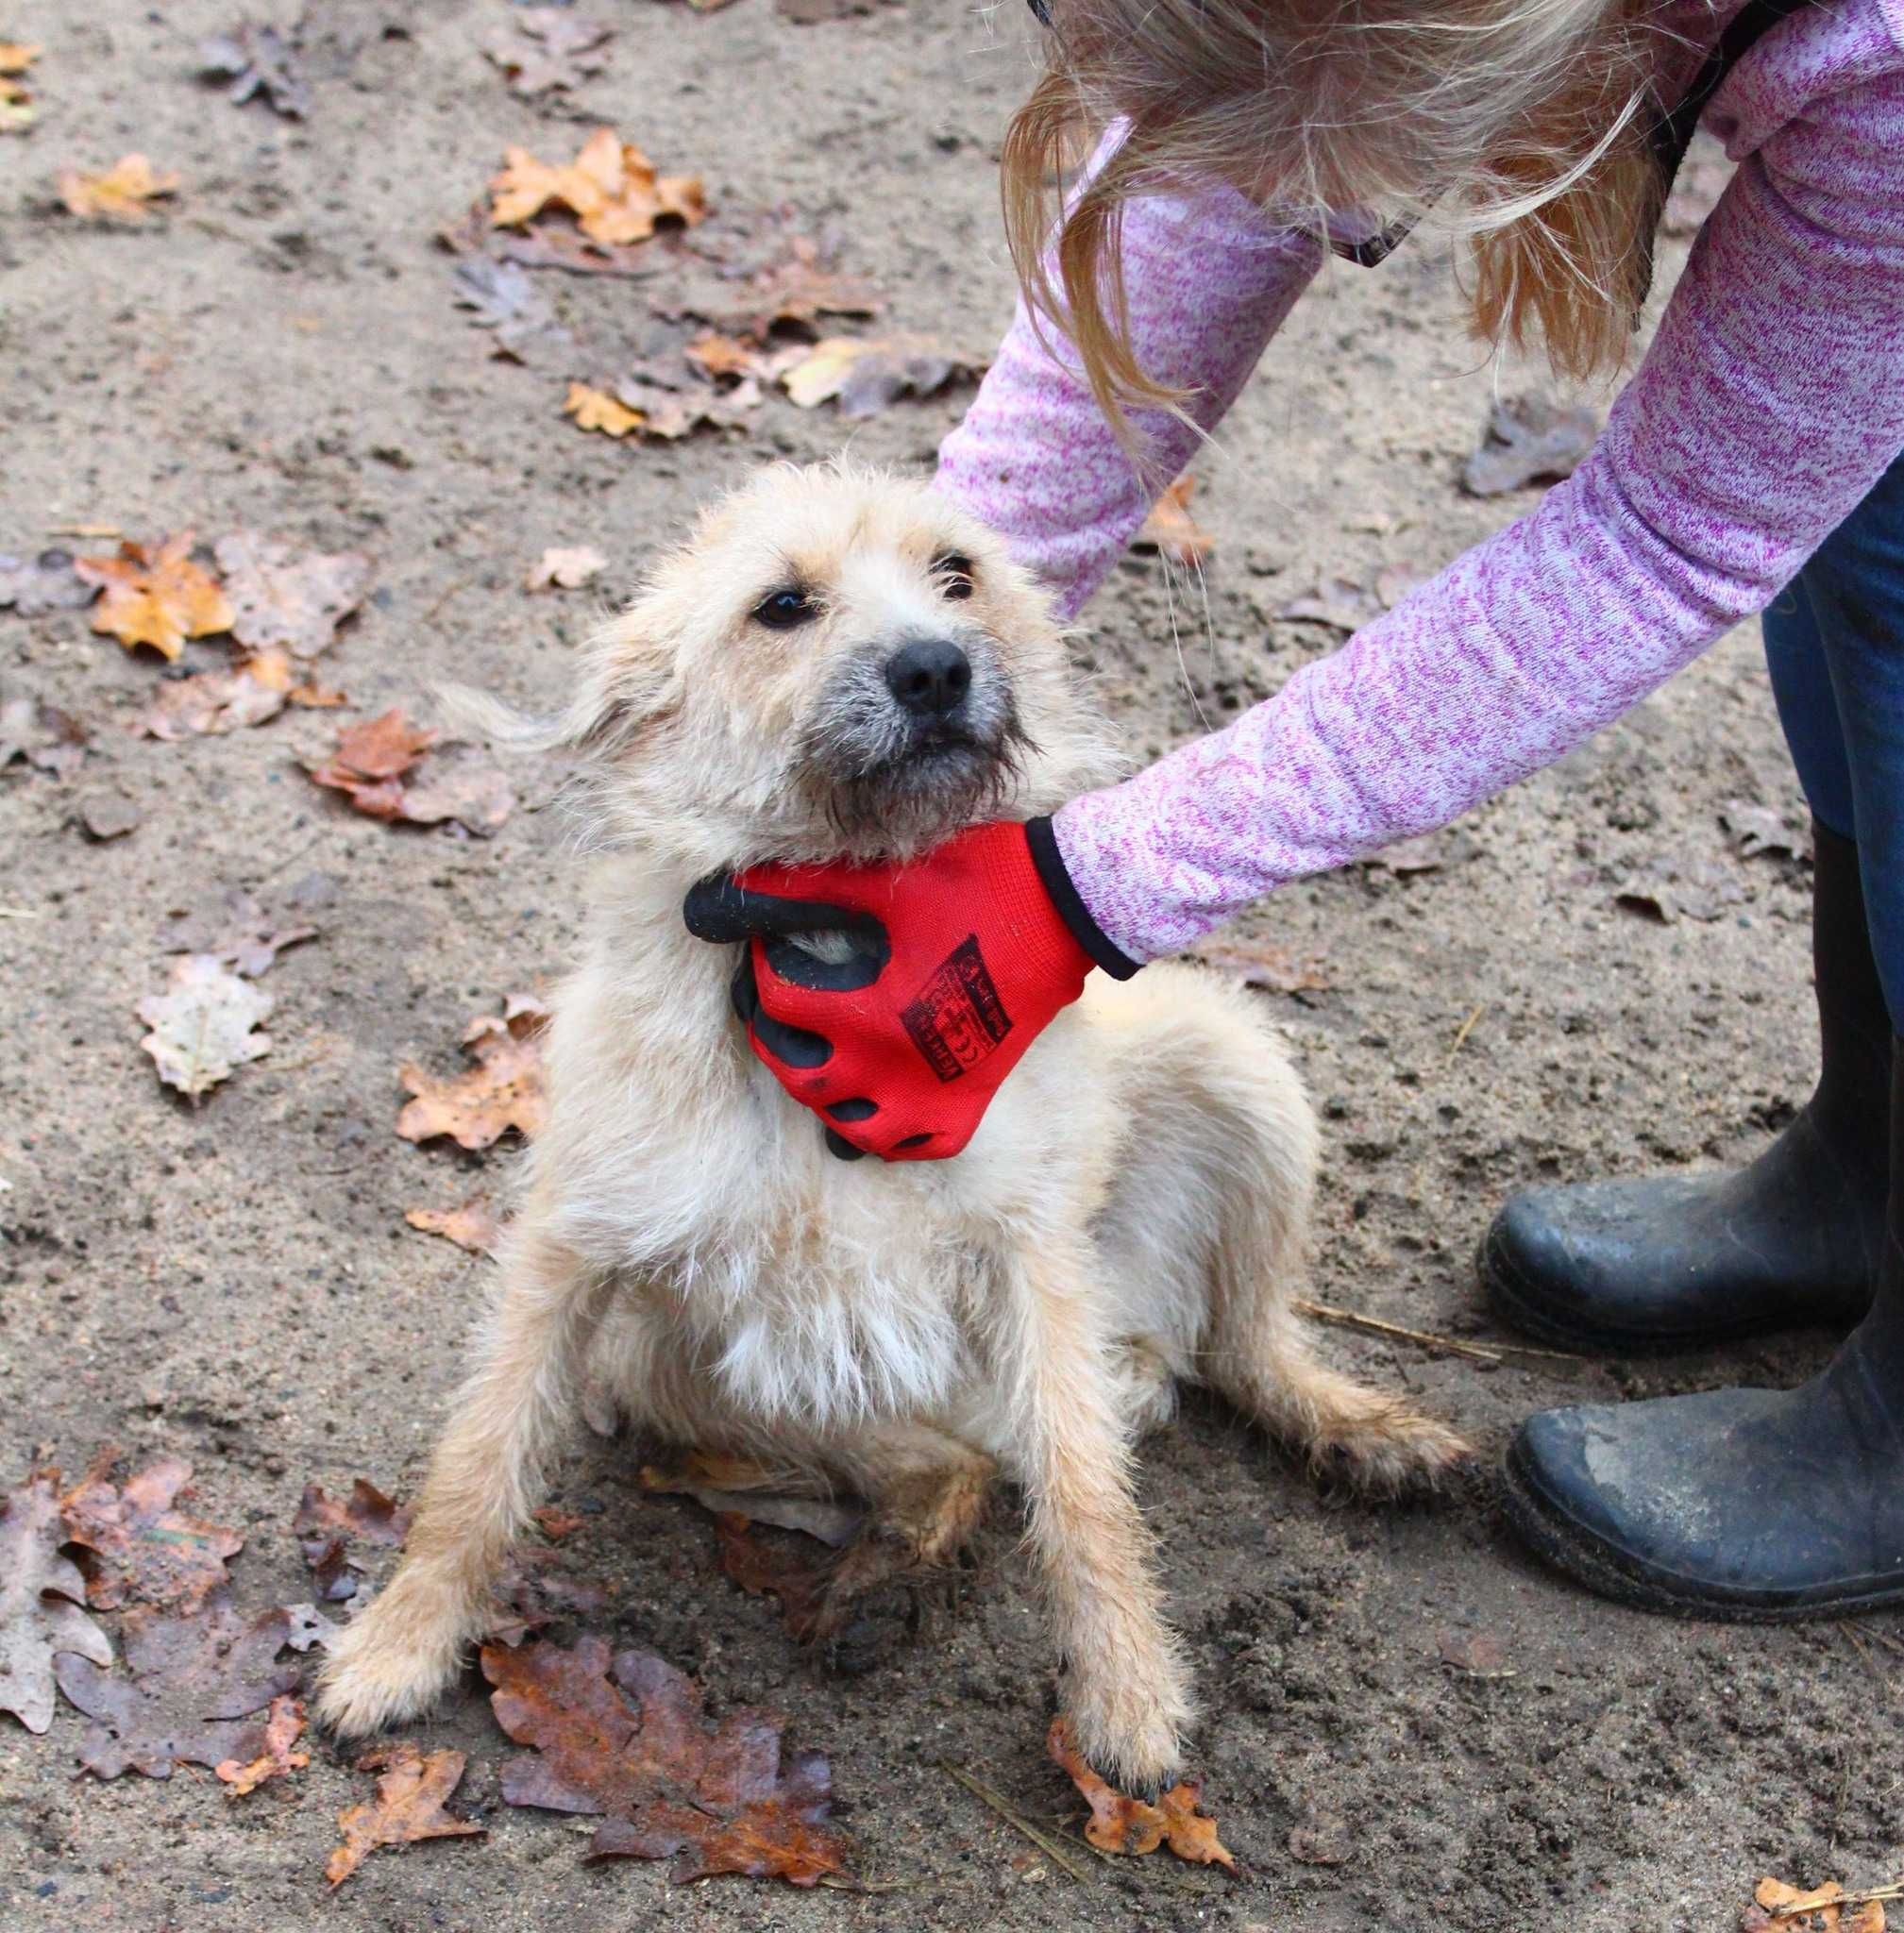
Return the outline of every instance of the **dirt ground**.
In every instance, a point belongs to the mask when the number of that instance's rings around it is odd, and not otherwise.
[[[379,1855],[334,1897],[320,1878],[337,1814],[367,1783],[322,1742],[290,1799],[229,1804],[208,1777],[77,1776],[76,1712],[38,1740],[0,1718],[0,1918],[8,1929],[846,1927],[1730,1927],[1760,1873],[1870,1884],[1900,1864],[1891,1648],[1835,1626],[1763,1631],[1673,1623],[1603,1606],[1531,1563],[1505,1537],[1488,1473],[1439,1506],[1395,1511],[1333,1502],[1214,1410],[1196,1409],[1146,1453],[1142,1487],[1207,1708],[1193,1757],[1248,1875],[1238,1883],[1154,1857],[1067,1879],[938,1769],[969,1767],[1044,1822],[1080,1816],[1041,1748],[1053,1672],[1009,1521],[992,1531],[955,1606],[885,1632],[850,1672],[830,1671],[720,1575],[706,1521],[638,1488],[631,1451],[580,1442],[559,1475],[579,1563],[612,1585],[611,1638],[653,1648],[700,1679],[714,1709],[764,1702],[831,1759],[864,1874],[899,1891],[806,1893],[728,1879],[682,1889],[634,1861],[583,1869],[572,1823],[500,1804],[502,1740],[474,1682],[413,1737],[470,1753],[463,1801],[489,1838]],[[927,463],[964,395],[903,403],[861,428],[770,399],[748,434],[636,447],[581,433],[560,416],[561,380],[674,351],[690,327],[656,317],[666,283],[542,276],[594,368],[514,367],[457,309],[436,231],[466,210],[510,142],[559,160],[607,122],[733,212],[786,201],[891,297],[890,321],[983,351],[1010,311],[993,200],[998,138],[1031,69],[1018,16],[923,1],[801,27],[754,0],[706,16],[649,0],[583,0],[618,27],[608,70],[554,108],[514,100],[480,52],[504,0],[329,0],[305,33],[315,106],[303,125],[230,104],[192,78],[199,41],[232,23],[222,3],[12,0],[0,37],[41,42],[38,128],[0,142],[0,550],[29,553],[77,523],[214,536],[242,524],[375,559],[378,592],[322,664],[363,718],[453,674],[533,703],[554,698],[601,596],[530,597],[522,574],[546,545],[595,543],[623,581],[706,495],[772,454]],[[77,774],[0,773],[0,1399],[8,1484],[42,1454],[76,1471],[103,1441],[192,1459],[208,1516],[244,1528],[236,1594],[250,1608],[310,1595],[289,1521],[304,1482],[413,1484],[484,1269],[403,1223],[407,1207],[451,1203],[499,1162],[395,1137],[400,1061],[451,1070],[466,1017],[561,968],[575,932],[576,887],[549,768],[515,772],[523,803],[492,842],[382,826],[305,781],[340,714],[301,712],[233,735],[160,745],[130,731],[161,670],[67,614],[0,615],[0,693],[64,706],[93,732]],[[1737,1157],[1790,1116],[1811,1081],[1806,868],[1790,856],[1739,857],[1720,820],[1728,799],[1799,812],[1750,631],[1564,765],[1474,816],[1416,872],[1367,866],[1284,892],[1239,933],[1320,962],[1326,987],[1273,1000],[1326,1119],[1317,1297],[1418,1328],[1497,1340],[1475,1303],[1472,1251],[1503,1194],[1526,1182]],[[1154,753],[1273,688],[1331,636],[1272,614],[1323,576],[1434,565],[1532,500],[1463,498],[1455,479],[1500,381],[1460,334],[1446,264],[1413,245],[1377,274],[1333,272],[1310,294],[1201,470],[1200,513],[1218,540],[1204,600],[1134,558],[1091,607],[1088,655],[1132,743]],[[158,929],[211,887],[295,887],[322,932],[271,971],[273,1052],[192,1109],[158,1085],[132,1009],[164,981]],[[1825,1336],[1647,1364],[1478,1363],[1338,1333],[1331,1353],[1457,1419],[1489,1448],[1536,1406],[1807,1374]],[[171,210],[138,231],[88,228],[54,208],[54,173],[137,149],[184,176]],[[1615,903],[1622,882],[1660,861],[1703,868],[1710,918],[1664,923]],[[97,844],[77,813],[101,796],[131,802],[138,830]],[[1483,1675],[1443,1659],[1478,1637],[1501,1652]]]

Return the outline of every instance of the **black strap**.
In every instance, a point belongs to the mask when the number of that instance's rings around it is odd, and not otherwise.
[[[1670,111],[1660,111],[1647,136],[1660,173],[1659,205],[1662,210],[1705,109],[1734,65],[1772,27],[1818,0],[1750,0],[1728,24],[1684,95]],[[1392,224],[1373,238],[1357,243],[1332,240],[1331,246],[1338,258],[1370,268],[1386,259],[1407,236],[1416,219],[1412,217]],[[1648,235],[1642,242],[1648,259],[1636,310],[1643,306],[1652,278],[1652,237]]]
[[[1657,120],[1649,135],[1649,143],[1662,173],[1662,188],[1669,193],[1705,109],[1732,68],[1768,30],[1817,0],[1750,0],[1727,26],[1708,59],[1679,102]]]

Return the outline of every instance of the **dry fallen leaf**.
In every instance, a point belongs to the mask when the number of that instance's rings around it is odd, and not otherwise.
[[[82,580],[76,572],[73,554],[59,548],[48,548],[30,561],[0,553],[0,606],[11,606],[21,616],[32,616],[57,610],[84,608],[98,595],[98,584]]]
[[[503,1225],[485,1196],[476,1195],[456,1208],[443,1210],[416,1207],[406,1211],[405,1219],[410,1226],[446,1238],[473,1254],[494,1254]]]
[[[60,1549],[66,1538],[60,1516],[58,1470],[42,1469],[31,1473],[25,1484],[0,1496],[0,1711],[11,1712],[29,1732],[42,1735],[49,1727],[55,1708],[55,1659],[61,1655],[76,1655],[102,1667],[110,1664],[113,1650],[105,1634],[83,1610],[87,1586],[77,1567]]]
[[[1751,858],[1768,853],[1787,857],[1811,858],[1811,843],[1808,834],[1797,831],[1778,811],[1740,799],[1727,799],[1720,808],[1720,820],[1732,836],[1735,849],[1742,857]]]
[[[25,75],[42,50],[39,45],[14,42],[0,42],[0,133],[22,133],[32,126],[37,114],[30,89],[16,76]],[[4,561],[0,561],[0,571],[4,571]]]
[[[241,106],[261,92],[278,113],[290,118],[304,118],[312,103],[311,89],[299,67],[295,27],[288,37],[273,26],[244,20],[229,32],[204,42],[201,52],[203,70],[209,76],[230,81],[229,100]]]
[[[570,332],[562,326],[548,298],[524,266],[476,254],[457,262],[452,271],[456,305],[469,311],[476,327],[492,331],[493,354],[526,363],[544,351],[565,353],[573,347]]]
[[[265,723],[283,713],[288,700],[288,690],[261,676],[253,664],[243,663],[233,668],[166,679],[156,687],[154,698],[136,722],[140,732],[162,742],[176,742],[187,736],[220,735]]]
[[[1519,1675],[1515,1670],[1508,1665],[1506,1654],[1498,1639],[1485,1632],[1450,1632],[1441,1633],[1437,1641],[1437,1652],[1441,1662],[1469,1677],[1484,1681],[1503,1681]]]
[[[574,417],[578,428],[600,432],[613,438],[621,438],[643,427],[646,420],[641,412],[628,408],[607,393],[578,381],[571,381],[562,412]]]
[[[129,541],[122,543],[118,558],[76,558],[73,569],[83,580],[98,585],[103,594],[92,615],[92,630],[117,637],[129,650],[143,644],[158,649],[169,662],[178,659],[185,640],[230,630],[234,620],[233,609],[216,580],[191,559],[193,532],[176,533],[155,547]]]
[[[1612,898],[1617,908],[1649,916],[1667,926],[1683,918],[1708,924],[1718,920],[1747,898],[1745,886],[1731,868],[1696,853],[1658,857],[1628,875],[1618,884]]]
[[[864,1522],[865,1509],[852,1504],[790,1493],[787,1473],[784,1469],[714,1452],[691,1451],[678,1470],[644,1467],[639,1474],[643,1489],[654,1494],[685,1494],[714,1516],[732,1514],[752,1521],[804,1533],[838,1549],[851,1541]]]
[[[1848,1908],[1845,1890],[1835,1880],[1816,1889],[1802,1890],[1768,1875],[1761,1879],[1754,1892],[1754,1903],[1740,1919],[1741,1933],[1884,1933],[1886,1919],[1881,1902],[1868,1899]]]
[[[317,1483],[307,1483],[291,1528],[302,1538],[319,1536],[373,1544],[387,1548],[401,1548],[407,1537],[413,1513],[412,1507],[401,1505],[365,1478],[354,1479],[348,1500],[332,1499]]]
[[[503,1017],[479,1016],[464,1029],[463,1047],[477,1066],[449,1081],[441,1081],[412,1062],[398,1068],[399,1078],[412,1099],[401,1110],[396,1126],[399,1136],[415,1142],[447,1135],[467,1151],[487,1149],[512,1128],[529,1139],[539,1132],[547,1117],[547,1092],[539,1035],[548,1017],[548,1009],[530,996],[513,995],[506,999]]]
[[[1462,486],[1470,495],[1486,497],[1523,488],[1535,482],[1559,480],[1570,475],[1591,449],[1598,433],[1597,414],[1588,407],[1562,408],[1542,395],[1532,394],[1493,403],[1482,442],[1462,469]]]
[[[370,562],[362,553],[301,552],[253,530],[240,530],[219,539],[213,549],[233,614],[230,629],[240,644],[254,652],[279,646],[300,659],[316,656],[330,647],[339,625],[361,606],[369,584]]]
[[[791,1636],[801,1642],[821,1635],[827,1582],[825,1563],[804,1554],[752,1537],[750,1517],[739,1512],[721,1512],[714,1519],[722,1572],[741,1589],[751,1596],[771,1596],[778,1601],[784,1623]],[[838,1621],[826,1621],[830,1631]]]
[[[1088,1765],[1071,1743],[1067,1720],[1053,1719],[1047,1740],[1048,1755],[1067,1773],[1091,1807],[1091,1817],[1085,1829],[1087,1840],[1104,1853],[1144,1856],[1165,1843],[1175,1856],[1189,1862],[1220,1864],[1235,1876],[1238,1870],[1235,1857],[1219,1840],[1217,1821],[1199,1810],[1200,1784],[1188,1780],[1162,1794],[1155,1805],[1116,1793]]]
[[[522,8],[513,13],[512,28],[500,29],[486,42],[483,50],[487,58],[508,76],[511,92],[526,99],[551,91],[574,89],[607,66],[609,58],[604,46],[615,29],[606,22],[577,17],[564,6]]]
[[[904,393],[927,398],[955,379],[972,378],[984,371],[985,361],[952,349],[932,338],[916,334],[902,334],[882,339],[827,338],[815,345],[810,354],[784,372],[780,382],[797,407],[811,409],[827,400],[837,399],[841,415],[861,419],[881,412]]]
[[[705,1727],[699,1690],[685,1676],[654,1656],[629,1650],[613,1658],[604,1639],[587,1635],[570,1652],[542,1641],[514,1649],[487,1643],[480,1654],[497,1720],[513,1740],[537,1748],[504,1763],[501,1791],[506,1803],[603,1817],[588,1857],[675,1857],[671,1877],[677,1883],[725,1872],[805,1885],[845,1876],[846,1842],[827,1822],[832,1804],[829,1768],[818,1754],[800,1754],[783,1767],[780,1723],[764,1712],[733,1710],[711,1734]]]
[[[525,580],[525,588],[533,591],[549,588],[575,589],[581,587],[607,566],[608,559],[590,546],[570,547],[553,546],[545,549]]]
[[[687,296],[659,311],[666,317],[695,316],[715,328],[764,345],[776,328],[790,325],[812,329],[822,315],[876,316],[885,308],[885,300],[868,279],[836,272],[829,249],[811,237],[787,231],[785,212],[774,210],[735,238],[738,246],[764,237],[768,246],[767,258],[744,266],[723,263],[723,286],[718,293]]]
[[[55,1665],[59,1689],[94,1723],[82,1743],[79,1760],[85,1769],[109,1781],[130,1769],[154,1778],[168,1778],[179,1761],[213,1767],[225,1760],[248,1761],[263,1747],[263,1723],[244,1722],[297,1685],[299,1667],[277,1662],[290,1627],[283,1609],[273,1609],[247,1622],[224,1598],[214,1598],[198,1611],[180,1615],[142,1606],[126,1613],[122,1624],[123,1672],[110,1672],[80,1656],[62,1656]]]
[[[190,954],[174,962],[167,992],[144,998],[137,1007],[138,1017],[151,1029],[139,1045],[154,1058],[160,1079],[188,1096],[200,1096],[228,1077],[238,1067],[270,1052],[270,1036],[254,1031],[272,1012],[273,998],[231,973],[215,958]]]
[[[78,721],[60,709],[25,697],[0,703],[0,771],[18,759],[63,780],[83,763],[88,732]]]
[[[227,1584],[227,1562],[244,1549],[244,1539],[236,1531],[190,1517],[174,1505],[191,1496],[192,1465],[176,1456],[162,1454],[115,1487],[110,1477],[120,1452],[109,1445],[96,1454],[87,1473],[60,1501],[68,1539],[86,1553],[77,1560],[87,1578],[87,1601],[97,1609],[117,1608],[135,1602],[193,1611]]]
[[[215,1776],[227,1784],[231,1798],[245,1796],[269,1780],[285,1777],[309,1764],[309,1753],[292,1750],[304,1729],[306,1720],[303,1703],[287,1693],[273,1699],[263,1729],[261,1752],[246,1763],[233,1757],[219,1761],[213,1768]]]
[[[62,171],[57,179],[60,197],[66,209],[76,216],[131,224],[144,221],[152,200],[176,194],[181,181],[177,174],[156,174],[144,154],[133,153],[123,157],[111,169],[92,176],[71,170]]]
[[[1199,568],[1215,548],[1215,540],[1196,524],[1188,506],[1196,483],[1188,471],[1180,475],[1159,496],[1133,542],[1136,548],[1154,547],[1172,563],[1187,569]]]
[[[504,168],[491,180],[491,224],[497,227],[521,227],[552,204],[573,212],[581,233],[591,241],[608,246],[625,245],[651,237],[660,220],[672,219],[691,227],[707,213],[701,182],[699,176],[661,176],[640,148],[621,142],[611,127],[596,128],[572,162],[550,167],[521,147],[506,148]]]
[[[514,807],[514,794],[505,776],[467,747],[450,747],[437,753],[424,768],[412,772],[418,759],[437,743],[434,733],[413,725],[399,708],[343,730],[331,760],[305,770],[316,784],[344,792],[357,810],[377,818],[430,825],[454,820],[474,836],[488,837],[505,822]]]
[[[333,1889],[350,1875],[370,1853],[378,1848],[446,1837],[480,1836],[486,1828],[448,1814],[444,1808],[463,1776],[466,1756],[454,1750],[441,1750],[423,1756],[413,1741],[403,1740],[374,1749],[357,1761],[357,1770],[379,1772],[375,1801],[345,1807],[337,1820],[344,1838],[327,1862],[326,1878]]]
[[[162,950],[207,955],[246,978],[257,978],[269,969],[281,950],[317,936],[317,927],[294,923],[267,910],[250,894],[240,888],[215,889],[188,909],[171,909],[172,916],[158,935]]]
[[[1282,949],[1263,943],[1252,944],[1235,941],[1208,940],[1199,943],[1194,955],[1207,966],[1245,988],[1287,994],[1327,990],[1331,985],[1323,963],[1318,959],[1301,959]]]
[[[483,1636],[509,1646],[517,1644],[530,1635],[560,1621],[598,1618],[610,1605],[608,1588],[574,1572],[564,1554],[546,1544],[516,1545],[505,1561],[493,1597],[501,1613],[495,1617]]]

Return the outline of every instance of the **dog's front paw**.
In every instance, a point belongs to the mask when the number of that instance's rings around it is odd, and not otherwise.
[[[1182,1736],[1191,1718],[1191,1703],[1175,1664],[1162,1669],[1154,1682],[1146,1684],[1092,1682],[1087,1675],[1071,1672],[1063,1688],[1062,1703],[1072,1739],[1085,1759],[1116,1791],[1152,1801],[1180,1780],[1183,1751]]]
[[[314,1710],[320,1723],[343,1738],[360,1737],[423,1712],[452,1684],[460,1669],[462,1634],[455,1622],[418,1617],[389,1591],[329,1644],[328,1659],[319,1678]]]

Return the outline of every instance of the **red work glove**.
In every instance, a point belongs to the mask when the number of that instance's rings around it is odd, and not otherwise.
[[[847,1159],[870,1151],[887,1160],[940,1159],[964,1150],[1003,1081],[1055,1013],[1078,998],[1094,964],[1123,979],[1137,969],[1092,922],[1062,865],[1048,818],[1026,825],[1002,821],[970,829],[903,866],[761,866],[695,886],[682,909],[690,933],[713,942],[749,941],[733,1000],[754,1051],[788,1093],[825,1120],[829,1149]],[[794,944],[793,936],[825,931],[848,933],[855,950],[844,963],[824,962]]]

